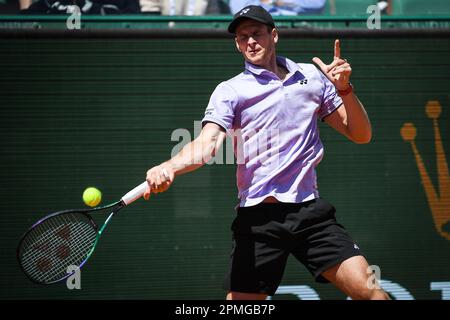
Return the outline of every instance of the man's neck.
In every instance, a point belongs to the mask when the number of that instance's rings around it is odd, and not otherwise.
[[[289,70],[285,67],[282,65],[277,65],[277,71],[276,73],[280,80],[284,80],[289,73]]]
[[[286,76],[289,72],[287,68],[284,66],[275,62],[274,66],[270,66],[272,67],[269,69],[267,69],[277,75],[280,79],[280,80],[284,80]]]
[[[287,68],[281,64],[277,64],[277,61],[275,57],[269,61],[271,62],[267,65],[263,65],[259,66],[277,75],[280,79],[280,80],[284,80],[287,74],[289,74],[289,72]]]

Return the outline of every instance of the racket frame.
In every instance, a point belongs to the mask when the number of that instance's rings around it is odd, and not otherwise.
[[[75,272],[69,273],[62,278],[56,280],[45,282],[38,281],[30,276],[23,266],[21,262],[20,256],[22,244],[25,240],[29,233],[33,231],[36,227],[48,220],[56,216],[58,216],[73,213],[78,213],[84,215],[87,219],[93,228],[96,233],[96,238],[91,248],[83,260],[78,267],[81,269],[92,255],[97,245],[101,235],[109,222],[114,215],[121,209],[127,205],[121,200],[119,201],[103,206],[87,209],[71,209],[59,211],[50,214],[46,216],[39,220],[30,227],[22,236],[17,247],[16,252],[16,257],[20,267],[23,272],[24,272],[28,279],[37,284],[43,285],[47,285],[63,281],[64,280],[71,276]],[[109,208],[113,208],[113,209],[101,227],[100,229],[98,225],[90,214],[92,212],[104,210]]]

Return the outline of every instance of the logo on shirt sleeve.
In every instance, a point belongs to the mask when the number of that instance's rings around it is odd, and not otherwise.
[[[205,111],[205,116],[210,115],[212,115],[214,110],[214,107],[213,106],[209,106]]]

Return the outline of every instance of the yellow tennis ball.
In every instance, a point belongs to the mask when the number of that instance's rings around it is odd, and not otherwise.
[[[85,204],[91,207],[94,207],[98,205],[101,201],[102,194],[101,193],[97,188],[93,187],[88,187],[83,193],[83,200]]]

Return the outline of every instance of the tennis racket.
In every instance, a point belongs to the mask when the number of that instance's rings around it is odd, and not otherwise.
[[[77,266],[81,268],[92,255],[101,235],[111,218],[121,209],[143,196],[148,184],[144,182],[127,193],[118,201],[108,205],[87,209],[75,209],[59,211],[48,215],[38,221],[27,230],[20,240],[17,250],[17,259],[22,270],[31,281],[40,284],[52,284],[68,278],[73,272],[67,273],[68,266]],[[101,227],[96,224],[90,213],[107,210],[111,212]]]

